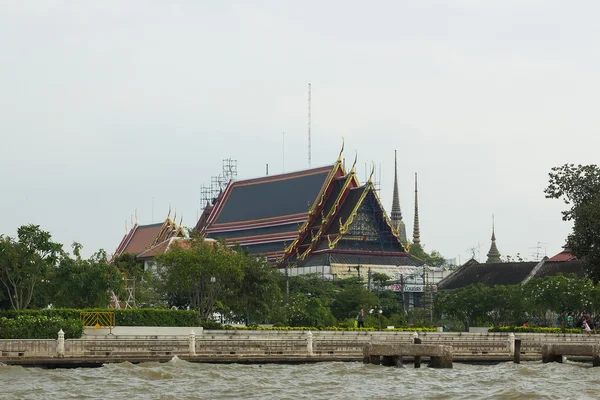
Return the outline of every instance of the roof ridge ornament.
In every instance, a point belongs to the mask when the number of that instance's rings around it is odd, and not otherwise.
[[[343,162],[342,161],[342,154],[344,150],[344,139],[342,136],[342,146],[340,151],[339,154],[337,161],[339,163]]]
[[[368,183],[372,183],[372,178],[374,174],[375,168],[375,164],[373,160],[372,162],[372,166],[370,174],[368,179]]]
[[[355,174],[355,168],[357,161],[357,152],[355,149],[355,159],[354,161],[351,169],[350,174]]]

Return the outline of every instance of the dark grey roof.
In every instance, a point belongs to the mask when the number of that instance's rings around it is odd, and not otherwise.
[[[499,263],[479,263],[474,260],[471,260],[459,268],[453,273],[441,281],[438,285],[438,290],[450,290],[465,287],[471,284],[481,283],[487,286],[504,285],[513,285],[521,283],[531,272],[538,262],[521,262]]]
[[[284,242],[280,241],[281,242],[274,242],[257,244],[242,246],[241,247],[246,249],[252,254],[259,254],[271,252],[282,251],[285,249]]]
[[[248,229],[231,231],[217,232],[212,232],[206,235],[210,238],[232,239],[253,236],[265,235],[279,233],[297,233],[299,229],[299,223],[291,223],[282,225],[270,226],[259,228]]]
[[[542,278],[548,276],[554,276],[560,273],[566,276],[571,274],[575,274],[579,278],[584,278],[586,274],[585,266],[583,261],[575,260],[569,261],[546,261],[536,273],[533,278]]]
[[[225,203],[216,220],[216,224],[248,221],[304,213],[308,212],[308,203],[312,204],[316,199],[328,175],[333,167],[329,166],[290,174],[267,177],[250,181],[239,181],[232,184],[231,191],[226,199],[224,199]]]
[[[304,267],[337,264],[354,264],[358,265],[362,264],[369,265],[385,265],[408,266],[422,266],[423,262],[407,254],[389,255],[382,255],[381,253],[373,252],[365,254],[359,254],[340,252],[330,252],[326,253],[316,254],[311,255],[305,260],[299,263],[298,266]]]

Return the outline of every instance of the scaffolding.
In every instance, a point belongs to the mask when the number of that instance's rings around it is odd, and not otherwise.
[[[200,189],[200,205],[203,210],[208,205],[212,205],[221,192],[224,190],[229,182],[237,179],[238,169],[236,160],[230,158],[222,160],[222,170],[220,174],[213,176],[211,176],[209,184],[201,184]]]

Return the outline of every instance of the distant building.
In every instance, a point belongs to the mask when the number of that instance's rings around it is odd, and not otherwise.
[[[185,229],[180,224],[178,225],[170,216],[170,212],[164,222],[160,223],[145,225],[140,225],[136,222],[130,230],[125,235],[118,246],[112,258],[113,260],[119,256],[128,253],[136,255],[137,259],[144,260],[146,270],[148,262],[155,256],[162,252],[166,251],[174,240],[180,240],[186,237]]]
[[[534,278],[542,278],[548,276],[554,276],[560,273],[564,275],[574,274],[580,278],[584,278],[586,275],[585,269],[582,261],[573,260],[565,261],[551,261],[547,257],[538,262],[516,262],[480,263],[473,259],[470,260],[458,268],[451,274],[438,283],[438,290],[450,290],[462,288],[470,285],[481,283],[487,286],[523,284]]]

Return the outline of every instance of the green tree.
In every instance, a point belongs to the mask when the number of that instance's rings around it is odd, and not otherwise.
[[[132,281],[135,287],[134,292],[135,302],[137,307],[142,307],[161,308],[165,306],[165,302],[161,300],[160,296],[155,289],[157,285],[155,281],[156,278],[151,271],[145,271],[143,262],[137,259],[135,254],[128,253],[124,253],[112,260],[112,262],[127,279],[127,285],[131,285]]]
[[[281,274],[267,262],[265,258],[243,253],[243,261],[242,265],[243,277],[239,282],[236,288],[232,292],[233,296],[230,300],[231,308],[234,314],[250,323],[255,321],[264,322],[268,320],[272,317],[272,312],[280,305],[282,298],[279,283]]]
[[[446,265],[447,261],[438,251],[434,250],[430,254],[426,252],[421,244],[413,244],[415,243],[409,245],[409,254],[424,261],[424,263],[428,265],[433,267],[437,267]]]
[[[489,310],[489,306],[486,302],[486,297],[489,292],[487,287],[480,283],[476,285],[472,284],[464,288],[458,289],[448,292],[444,292],[438,293],[434,300],[434,309],[438,314],[439,317],[446,317],[460,321],[465,324],[465,331],[470,326],[481,323],[487,323],[488,319],[487,313]]]
[[[160,255],[156,257],[158,278],[156,282],[158,292],[162,294],[169,304],[173,306],[184,307],[188,306],[192,309],[197,310],[202,318],[209,319],[219,304],[227,297],[229,292],[243,279],[243,256],[219,242],[210,242],[194,236],[184,248],[176,241],[167,253]]]
[[[362,283],[357,284],[347,284],[337,295],[331,306],[331,311],[335,318],[340,320],[356,316],[361,308],[364,308],[367,313],[369,309],[378,304],[376,295],[367,290]]]
[[[582,165],[566,164],[559,167],[552,168],[549,174],[549,185],[545,190],[546,198],[562,199],[570,208],[562,212],[564,221],[573,221],[573,229],[566,241],[573,254],[584,261],[590,278],[595,282],[600,281],[600,168],[596,165]]]
[[[328,280],[323,280],[320,274],[306,274],[304,275],[292,276],[288,278],[290,294],[301,294],[316,297],[320,299],[324,306],[329,307],[335,298],[337,290],[339,292],[339,286]],[[281,276],[281,282],[282,290],[285,290],[285,277]]]
[[[113,293],[118,297],[124,293],[125,277],[116,266],[108,263],[106,253],[102,250],[95,253],[88,259],[82,259],[80,252],[82,246],[77,242],[72,245],[75,259],[63,252],[58,263],[51,276],[49,286],[52,290],[52,295],[48,296],[47,301],[56,307],[75,308],[103,308],[114,302]]]
[[[52,241],[50,233],[44,231],[37,225],[24,225],[17,229],[17,239],[8,236],[0,235],[0,280],[12,308],[18,310],[26,309],[31,302],[37,286],[48,277],[51,267],[55,265],[58,255],[61,251],[62,246]]]

